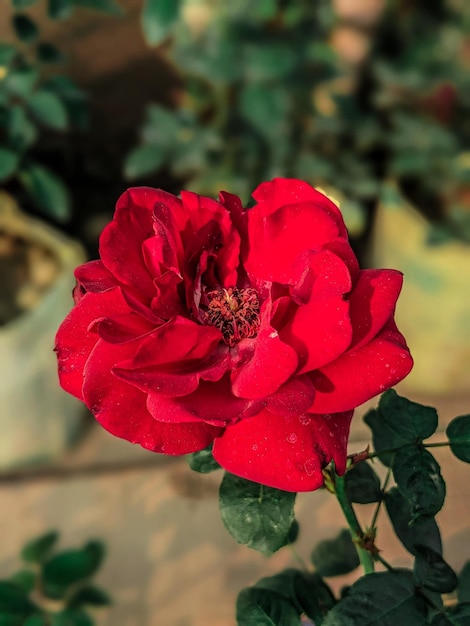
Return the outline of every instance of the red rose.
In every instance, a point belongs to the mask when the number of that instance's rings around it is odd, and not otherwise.
[[[347,233],[340,211],[328,198],[300,180],[279,179],[261,184],[253,195],[257,204],[246,211],[237,196],[221,192],[219,202],[184,191],[180,199],[163,191],[147,188],[132,188],[119,199],[113,221],[104,229],[100,241],[100,261],[87,262],[76,270],[75,306],[59,329],[56,340],[61,385],[84,402],[100,423],[111,433],[154,451],[175,455],[198,451],[213,442],[213,456],[227,471],[257,482],[289,491],[308,491],[322,486],[322,469],[333,459],[340,474],[345,470],[348,433],[353,408],[401,380],[411,369],[412,361],[405,342],[394,323],[393,314],[403,277],[395,270],[361,270],[347,240]]]

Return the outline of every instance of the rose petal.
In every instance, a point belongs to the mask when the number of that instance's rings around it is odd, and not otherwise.
[[[252,481],[283,490],[297,492],[315,490],[323,485],[322,469],[333,459],[340,472],[344,472],[346,459],[346,448],[352,411],[335,415],[303,415],[299,417],[285,417],[275,416],[265,410],[257,415],[227,427],[223,434],[214,441],[213,450],[214,457],[227,471]]]
[[[210,444],[214,437],[221,433],[220,429],[201,423],[174,424],[170,425],[161,423],[153,419],[146,407],[146,395],[136,388],[117,378],[110,371],[116,362],[131,357],[134,348],[129,344],[111,345],[99,340],[89,357],[84,372],[83,396],[87,405],[99,423],[107,430],[116,436],[138,444],[147,449],[167,454],[178,455],[198,451]]]
[[[88,262],[76,268],[74,274],[77,281],[77,285],[73,293],[75,304],[88,292],[99,293],[120,285],[115,277],[106,269],[100,260]]]
[[[307,304],[299,306],[288,322],[280,331],[280,336],[283,341],[294,348],[299,360],[298,374],[305,373],[323,366],[341,356],[350,345],[352,334],[351,323],[349,317],[349,303],[340,296],[325,298],[314,298]]]
[[[310,250],[320,250],[326,241],[338,237],[339,233],[338,225],[322,204],[304,203],[282,206],[268,215],[264,215],[262,210],[255,206],[247,212],[249,245],[244,264],[249,276],[266,280],[288,283],[292,280],[292,266],[303,253]]]
[[[197,389],[191,394],[181,397],[169,397],[151,392],[149,393],[147,405],[149,412],[158,420],[169,423],[181,423],[198,420],[218,426],[224,426],[257,413],[263,407],[263,403],[236,397],[231,393],[229,377],[227,377],[216,383],[201,381]]]
[[[146,240],[154,236],[154,211],[156,204],[174,203],[179,201],[173,196],[163,191],[149,188],[143,187],[130,189],[122,195],[118,201],[113,221],[105,227],[101,235],[99,249],[101,258],[106,268],[121,282],[149,298],[155,295],[153,279],[144,261],[142,245]]]
[[[270,326],[262,328],[255,339],[242,340],[238,347],[242,363],[233,369],[231,377],[233,393],[239,397],[253,399],[260,399],[271,395],[276,392],[285,381],[293,374],[297,367],[298,361],[296,353],[292,348],[281,340],[277,331]]]
[[[114,288],[101,293],[89,292],[82,297],[62,323],[56,335],[55,342],[55,349],[58,359],[58,367],[60,383],[63,388],[82,401],[83,372],[85,364],[99,337],[95,332],[90,332],[89,328],[95,320],[111,314],[118,314],[129,313],[129,307],[124,299],[120,288]]]
[[[402,274],[395,270],[372,270],[359,271],[358,279],[350,296],[350,314],[353,330],[352,347],[357,348],[368,343],[384,326],[394,313],[396,302],[401,289],[403,278]]]
[[[379,335],[368,344],[357,349],[352,349],[344,354],[335,361],[318,370],[311,373],[311,379],[317,389],[314,401],[309,411],[314,412],[332,413],[349,410],[358,406],[371,398],[396,384],[408,374],[412,367],[413,362],[403,337],[396,329],[393,324],[388,324]]]
[[[309,377],[304,375],[295,377],[290,379],[285,383],[273,394],[266,399],[266,406],[270,413],[283,416],[293,416],[305,413],[312,404],[315,393],[315,388]]]
[[[263,214],[268,215],[280,207],[288,205],[306,202],[310,203],[314,203],[323,208],[332,218],[336,222],[341,237],[347,238],[347,230],[341,213],[337,205],[333,202],[325,195],[304,181],[298,179],[276,178],[271,181],[265,182],[258,186],[252,195]]]

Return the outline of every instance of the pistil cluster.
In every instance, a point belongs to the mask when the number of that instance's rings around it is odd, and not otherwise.
[[[208,309],[205,314],[205,321],[219,329],[222,333],[225,343],[232,347],[242,339],[256,337],[260,324],[259,310],[260,306],[257,292],[252,288],[241,289],[234,287],[207,292],[208,304]]]

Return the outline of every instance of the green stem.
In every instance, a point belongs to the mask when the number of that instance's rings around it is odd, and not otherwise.
[[[385,454],[390,454],[395,453],[402,449],[407,447],[417,445],[413,443],[408,443],[399,447],[381,450],[369,453],[366,459],[371,459],[375,458],[380,455]],[[420,443],[419,445],[425,448],[430,448],[445,447],[450,445],[449,440],[444,442],[428,443]]]
[[[372,554],[363,547],[363,542],[364,534],[358,520],[354,510],[350,502],[346,493],[344,476],[335,476],[335,493],[338,501],[348,524],[350,532],[365,574],[374,573],[374,560]]]
[[[383,500],[384,495],[386,490],[391,476],[391,472],[392,468],[391,469],[391,465],[388,469],[387,474],[381,489],[381,495],[377,503],[370,526],[371,529],[375,529],[378,516]]]

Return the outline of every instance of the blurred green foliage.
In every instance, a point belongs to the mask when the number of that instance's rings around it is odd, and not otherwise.
[[[83,547],[55,552],[59,536],[57,532],[51,531],[32,540],[23,547],[21,555],[24,566],[9,578],[0,581],[0,622],[9,626],[92,626],[95,622],[89,611],[89,607],[100,607],[109,605],[111,601],[107,593],[100,588],[91,583],[91,578],[96,574],[106,553],[103,544],[98,541],[89,541]]]
[[[436,223],[434,241],[450,232],[470,240],[469,199],[462,194],[469,177],[468,153],[469,147],[469,97],[468,46],[469,18],[465,8],[457,10],[444,0],[389,0],[371,34],[371,50],[359,68],[352,68],[339,60],[330,41],[338,23],[330,1],[310,2],[283,0],[229,3],[224,0],[182,0],[176,4],[147,0],[142,17],[148,43],[167,41],[165,50],[184,80],[184,91],[175,110],[149,105],[139,144],[128,156],[123,170],[128,180],[139,179],[163,167],[197,192],[213,195],[223,188],[239,194],[245,202],[258,182],[278,175],[300,177],[330,192],[339,199],[352,235],[360,232],[365,222],[364,210],[373,208],[380,196],[383,182],[388,176],[397,179],[407,194]]]
[[[69,219],[71,211],[71,199],[69,190],[59,175],[35,159],[34,150],[40,144],[44,129],[58,133],[65,133],[75,129],[86,130],[88,122],[88,107],[87,96],[66,74],[57,72],[57,67],[64,63],[66,59],[60,50],[51,43],[41,41],[40,30],[36,22],[24,11],[36,4],[39,0],[12,0],[11,28],[14,34],[13,42],[0,42],[0,184],[14,178],[22,185],[38,209],[48,216],[60,221]],[[75,7],[82,6],[109,12],[120,11],[119,6],[111,0],[47,0],[47,14],[53,20],[63,19],[71,15]]]

